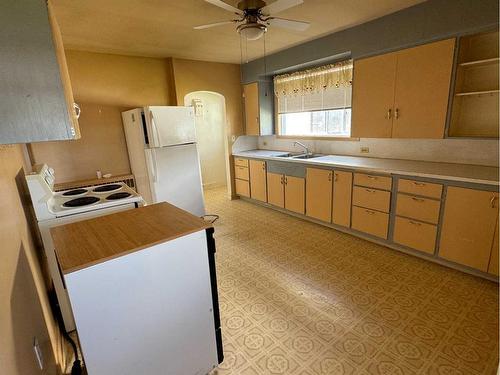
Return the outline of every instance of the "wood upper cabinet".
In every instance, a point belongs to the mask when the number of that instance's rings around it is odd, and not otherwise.
[[[8,2],[8,6],[3,7],[0,17],[2,28],[0,37],[2,68],[0,72],[0,87],[2,87],[2,95],[0,101],[0,113],[2,113],[2,125],[0,129],[0,143],[2,144],[74,139],[79,137],[78,125],[73,107],[73,97],[59,30],[53,13],[45,1],[18,0]]]
[[[267,181],[266,170],[266,162],[258,160],[249,160],[250,178],[250,195],[252,199],[261,200],[259,201],[267,202],[267,186],[266,179]]]
[[[316,219],[328,222],[331,222],[332,202],[332,177],[333,171],[324,169],[312,168],[306,168],[306,215]]]
[[[298,213],[303,214],[305,213],[305,180],[304,178],[289,176],[284,176],[285,188],[285,209]]]
[[[497,219],[496,229],[495,230],[492,248],[489,265],[488,268],[488,273],[498,276],[499,276],[499,223]]]
[[[381,138],[390,138],[392,135],[392,125],[395,83],[397,55],[392,53],[354,61],[354,74],[353,78],[352,119],[352,137]]]
[[[352,137],[387,138],[443,138],[447,112],[455,43],[455,38],[428,44],[383,55],[358,60],[354,62],[352,119]]]
[[[440,243],[439,256],[445,259],[483,271],[488,271],[492,249],[494,235],[499,213],[498,204],[498,193],[454,187],[449,187],[447,191]]]
[[[255,82],[243,85],[244,108],[245,112],[246,135],[270,135],[274,133],[274,95],[271,84],[268,82]]]
[[[285,200],[284,195],[285,197],[284,175],[276,173],[271,173],[267,172],[267,181],[268,203],[283,208],[285,207]]]
[[[392,138],[443,138],[445,129],[455,44],[455,38],[399,51],[397,59],[396,82],[394,108],[394,116]]]
[[[334,171],[333,186],[332,213],[332,223],[346,227],[350,227],[351,213],[352,189],[353,174],[351,172],[339,171]]]

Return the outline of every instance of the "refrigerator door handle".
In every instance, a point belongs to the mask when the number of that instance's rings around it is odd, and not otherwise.
[[[157,162],[156,158],[155,151],[154,149],[150,149],[149,152],[146,152],[147,157],[149,160],[149,165],[151,166],[150,170],[151,169],[153,183],[156,183],[157,181]]]
[[[154,170],[154,182],[158,183],[160,180],[159,176],[157,158],[156,153],[156,149],[152,149],[153,166]]]
[[[161,147],[160,138],[158,130],[155,119],[154,118],[153,112],[150,110],[150,116],[152,127],[152,129],[154,133],[155,142],[154,143],[154,147]]]

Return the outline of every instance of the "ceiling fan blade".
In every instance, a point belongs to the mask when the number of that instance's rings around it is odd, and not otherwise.
[[[244,13],[243,11],[224,2],[220,0],[204,0],[207,2],[211,4],[231,12],[239,15],[243,15]]]
[[[303,3],[303,0],[276,0],[276,1],[272,3],[261,8],[261,10],[262,14],[267,15],[271,15],[276,14],[280,12]]]
[[[278,18],[272,17],[274,18],[270,18],[267,22],[269,25],[279,27],[296,31],[305,31],[308,27],[309,29],[310,24],[309,22],[290,20],[288,19]]]
[[[223,25],[230,24],[237,22],[236,20],[231,20],[229,21],[225,21],[209,24],[201,25],[193,27],[193,29],[198,30],[200,30],[215,27]]]

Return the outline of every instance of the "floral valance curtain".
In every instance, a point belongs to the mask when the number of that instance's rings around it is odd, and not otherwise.
[[[353,64],[351,59],[344,61],[315,68],[297,72],[290,74],[279,75],[274,77],[274,88],[277,98],[291,96],[303,96],[329,89],[350,87],[352,84],[352,70]]]

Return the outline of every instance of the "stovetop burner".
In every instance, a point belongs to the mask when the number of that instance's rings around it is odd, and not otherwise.
[[[87,192],[89,190],[85,189],[81,188],[82,189],[76,189],[65,192],[61,195],[66,196],[71,196],[83,194]]]
[[[122,186],[118,184],[107,184],[109,185],[105,185],[99,186],[93,189],[94,192],[108,192],[120,189]]]
[[[118,193],[114,193],[105,198],[107,199],[105,200],[114,200],[126,198],[131,196],[133,194],[131,194],[127,192],[120,192]]]
[[[73,199],[66,202],[61,206],[65,207],[76,207],[89,205],[97,202],[101,200],[97,197],[89,196],[87,197],[82,197]]]

